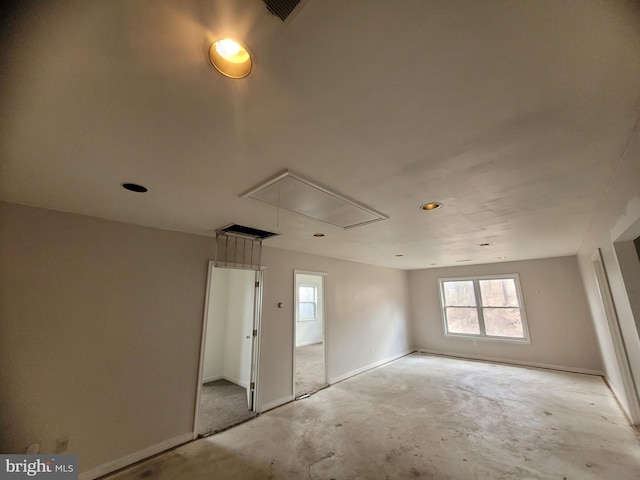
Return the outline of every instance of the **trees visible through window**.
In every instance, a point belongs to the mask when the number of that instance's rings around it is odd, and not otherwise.
[[[317,320],[317,287],[314,285],[299,285],[298,296],[298,321],[313,320]]]
[[[443,279],[439,280],[445,331],[445,335],[480,337],[528,342],[529,338],[519,282],[517,274],[495,276],[483,276]]]

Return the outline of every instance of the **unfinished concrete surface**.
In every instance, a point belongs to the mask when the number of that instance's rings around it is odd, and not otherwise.
[[[146,478],[155,479],[393,479],[416,478],[453,479],[637,479],[640,471],[640,442],[624,418],[612,394],[599,377],[414,354],[324,389],[307,399],[288,404],[223,433],[190,443],[109,477],[113,480]]]

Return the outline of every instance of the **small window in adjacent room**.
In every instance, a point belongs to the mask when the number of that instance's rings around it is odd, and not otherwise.
[[[439,279],[440,292],[444,323],[445,335],[522,342],[529,343],[529,338],[518,275],[513,273],[508,275],[463,277],[459,278],[447,278]]]
[[[298,321],[317,320],[317,287],[314,285],[304,285],[300,284],[298,292]]]

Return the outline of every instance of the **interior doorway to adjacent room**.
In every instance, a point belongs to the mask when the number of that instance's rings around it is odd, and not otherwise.
[[[328,385],[327,375],[325,294],[326,274],[316,272],[294,271],[295,300],[294,317],[294,376],[293,381],[295,398],[300,398],[311,394]]]
[[[258,330],[261,307],[262,272],[258,271],[215,267],[212,261],[209,266],[209,274],[203,334],[198,402],[194,430],[198,436],[207,436],[243,422],[257,415],[255,407],[256,402]]]

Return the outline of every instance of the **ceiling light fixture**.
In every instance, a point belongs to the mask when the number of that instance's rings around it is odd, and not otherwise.
[[[501,256],[497,257],[498,259],[503,260],[501,259],[505,259],[508,257],[504,256]]]
[[[482,243],[478,245],[482,247],[490,246],[492,244],[488,243]]]
[[[402,257],[405,255],[401,254],[395,254],[396,257]]]
[[[212,64],[220,73],[230,78],[238,79],[246,77],[251,72],[252,66],[252,61],[249,53],[246,48],[236,41],[228,38],[215,41],[210,47],[209,52],[209,57]]]
[[[422,210],[429,211],[438,209],[442,207],[442,204],[438,202],[430,202],[425,204],[424,204],[420,207]]]
[[[140,193],[144,193],[148,191],[149,190],[145,187],[141,185],[133,183],[123,183],[121,186],[125,189],[133,192]]]
[[[325,236],[325,234],[321,233],[316,233],[312,235],[315,237],[320,238]]]

